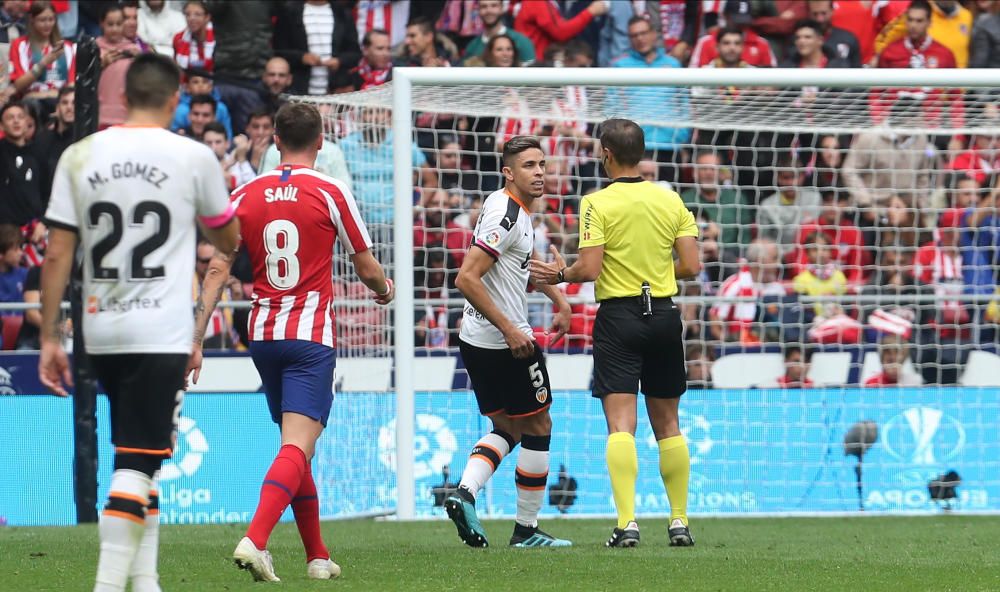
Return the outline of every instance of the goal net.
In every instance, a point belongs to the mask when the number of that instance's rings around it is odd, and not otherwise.
[[[456,349],[464,299],[453,287],[484,197],[502,186],[499,150],[515,134],[539,135],[547,154],[544,197],[534,202],[535,247],[543,258],[552,244],[572,263],[577,252],[580,198],[609,184],[599,164],[599,123],[610,117],[629,117],[644,128],[647,150],[640,174],[679,193],[698,221],[703,272],[676,297],[683,315],[690,390],[682,402],[682,426],[692,454],[690,510],[694,513],[812,512],[933,510],[944,505],[964,511],[1000,511],[1000,457],[995,435],[1000,416],[1000,359],[997,355],[1000,298],[995,297],[998,220],[993,188],[1000,165],[1000,88],[984,88],[973,72],[874,71],[810,74],[806,71],[605,71],[465,69],[448,71],[396,70],[396,82],[354,94],[295,98],[316,104],[324,115],[331,158],[341,158],[381,259],[402,288],[391,314],[367,302],[344,258],[338,271],[338,419],[317,456],[337,489],[356,508],[397,508],[402,517],[441,515],[441,496],[458,481],[470,448],[490,423],[479,415]],[[573,306],[571,333],[557,344],[547,341],[553,306],[537,294],[530,294],[529,319],[546,351],[554,390],[552,458],[546,514],[603,515],[614,511],[604,463],[605,425],[599,402],[590,397],[592,328],[597,309],[592,284],[562,286]],[[638,512],[663,513],[670,509],[657,470],[657,446],[640,409]],[[513,461],[492,478],[480,510],[487,516],[514,514]]]

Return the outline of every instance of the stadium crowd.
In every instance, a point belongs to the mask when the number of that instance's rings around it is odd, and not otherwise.
[[[46,229],[41,222],[56,162],[73,137],[76,42],[83,34],[95,37],[103,65],[98,87],[99,129],[122,123],[124,73],[135,54],[152,51],[172,55],[185,74],[173,130],[212,147],[233,189],[278,164],[272,115],[288,95],[325,95],[374,89],[391,81],[393,66],[441,67],[796,68],[988,68],[1000,66],[1000,1],[992,0],[613,0],[315,0],[283,2],[258,0],[124,1],[2,0],[0,9],[0,53],[6,60],[0,82],[0,176],[0,301],[36,302]],[[928,383],[954,383],[968,349],[996,341],[1000,307],[988,297],[995,293],[1000,221],[996,211],[995,174],[1000,168],[1000,138],[988,133],[963,135],[912,133],[879,125],[918,113],[929,128],[1000,121],[1000,97],[977,96],[985,122],[963,122],[970,99],[959,90],[913,89],[871,96],[871,130],[854,135],[706,130],[675,126],[644,126],[648,151],[642,176],[676,189],[699,220],[704,272],[682,288],[690,376],[695,385],[710,385],[711,361],[722,352],[797,343],[809,348],[783,348],[793,362],[818,348],[878,343],[885,359],[909,356]],[[566,117],[550,122],[533,118],[513,94],[499,118],[425,112],[416,114],[414,218],[418,346],[431,348],[455,347],[463,307],[453,284],[484,197],[500,186],[498,150],[516,134],[544,135],[549,153],[544,198],[535,213],[536,247],[544,254],[552,244],[571,257],[577,248],[579,197],[604,185],[595,155],[594,125],[572,115],[587,112],[587,88],[569,87],[554,107]],[[385,258],[392,235],[392,142],[387,109],[322,106],[330,126],[317,169],[350,183]],[[626,89],[622,109],[639,104],[661,122],[680,120],[675,89]],[[593,286],[574,286],[574,319],[570,338],[553,348],[588,348],[594,316]],[[4,314],[3,348],[37,348],[37,313]],[[247,340],[240,312],[219,311],[205,346],[238,347]],[[722,89],[691,89],[691,97],[723,99],[736,106],[751,93]],[[237,268],[227,299],[246,299],[252,290],[248,270]],[[802,88],[793,103],[805,109],[833,90]],[[531,305],[539,341],[550,312],[543,305]],[[373,321],[366,312],[344,311],[340,320],[351,327]],[[197,256],[202,275],[212,247],[202,243]]]

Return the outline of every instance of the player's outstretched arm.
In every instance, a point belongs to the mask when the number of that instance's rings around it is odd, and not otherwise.
[[[563,292],[553,285],[532,282],[538,290],[544,294],[552,302],[557,306],[558,311],[553,318],[553,323],[547,332],[550,336],[554,334],[550,339],[549,345],[553,345],[559,342],[562,338],[569,331],[572,313],[571,308]],[[550,245],[550,248],[555,255],[561,259],[556,248]],[[538,259],[537,252],[532,255],[534,260]]]
[[[474,246],[467,254],[455,282],[456,287],[465,297],[471,305],[502,333],[515,358],[526,358],[533,354],[535,343],[507,318],[491,299],[481,279],[496,261],[483,249]]]
[[[49,240],[41,275],[42,324],[40,330],[41,349],[39,365],[39,377],[42,384],[60,396],[68,396],[65,386],[72,387],[72,378],[67,356],[62,346],[62,336],[59,328],[61,313],[61,303],[70,274],[77,242],[77,234],[73,231],[61,228],[52,228],[49,235]]]
[[[372,254],[370,249],[351,254],[351,259],[360,280],[376,294],[375,300],[378,304],[387,305],[394,299],[395,292],[392,280],[387,278],[382,267]]]
[[[580,247],[577,261],[571,266],[566,266],[564,260],[555,247],[550,245],[550,250],[553,254],[553,262],[548,262],[532,259],[529,263],[531,281],[537,286],[547,284],[552,285],[564,282],[581,283],[597,280],[603,268],[604,245]]]
[[[202,348],[204,337],[209,322],[229,280],[231,266],[236,254],[236,249],[227,253],[217,250],[210,261],[195,309],[195,328],[193,338],[192,349],[185,378],[193,373],[192,382],[197,384],[199,378],[203,359]]]

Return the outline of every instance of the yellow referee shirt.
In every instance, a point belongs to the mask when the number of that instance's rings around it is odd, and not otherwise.
[[[580,248],[604,245],[603,269],[596,282],[596,297],[598,301],[614,298],[640,295],[643,281],[649,281],[653,297],[668,297],[676,295],[678,290],[674,272],[673,247],[676,238],[685,236],[698,237],[698,229],[693,216],[677,193],[647,181],[628,179],[617,181],[605,188],[583,198],[581,206],[582,224],[580,231]]]

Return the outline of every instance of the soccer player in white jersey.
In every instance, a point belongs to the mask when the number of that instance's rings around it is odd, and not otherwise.
[[[492,420],[493,430],[476,442],[456,493],[446,498],[445,507],[464,543],[475,548],[488,546],[487,536],[475,513],[476,496],[506,456],[520,443],[516,469],[517,507],[511,547],[571,546],[570,541],[556,538],[538,529],[537,518],[543,501],[548,474],[551,419],[548,411],[552,398],[545,361],[527,319],[528,261],[533,255],[534,233],[531,218],[531,204],[542,196],[544,187],[545,155],[537,138],[517,135],[505,143],[502,156],[506,186],[486,198],[474,232],[474,239],[455,283],[467,300],[460,332],[460,351],[471,381],[481,413]],[[570,326],[570,306],[555,286],[537,287],[560,308],[552,325],[553,343],[561,339]]]
[[[206,237],[219,249],[233,251],[240,231],[215,157],[207,146],[167,131],[179,99],[180,70],[168,57],[145,53],[133,61],[126,75],[125,94],[128,111],[126,123],[95,134],[69,147],[58,162],[46,219],[51,232],[41,278],[42,306],[40,381],[62,397],[72,382],[59,328],[60,306],[78,242],[83,250],[83,326],[85,346],[110,402],[111,438],[116,450],[109,496],[99,524],[100,546],[95,592],[122,592],[131,578],[133,592],[158,592],[158,499],[156,478],[163,460],[171,457],[183,396],[184,374],[190,352],[194,324],[191,318],[190,279],[193,274],[197,219]]]
[[[321,538],[318,494],[310,466],[316,443],[327,423],[333,400],[333,380],[336,357],[333,306],[333,258],[337,241],[350,257],[359,278],[372,291],[375,302],[386,306],[393,298],[393,286],[371,251],[373,245],[350,189],[343,183],[312,169],[323,141],[321,116],[315,107],[302,103],[287,103],[275,115],[275,140],[282,160],[279,167],[234,190],[233,199],[242,230],[242,243],[252,263],[254,282],[253,304],[249,322],[250,354],[260,374],[273,421],[281,428],[281,448],[264,478],[256,513],[232,557],[240,567],[248,569],[257,581],[278,581],[267,546],[270,535],[285,509],[291,505],[306,553],[307,577],[327,580],[342,573]],[[202,336],[227,279],[232,258],[217,252],[209,265],[197,310],[194,351],[190,365],[195,382],[200,371]]]

